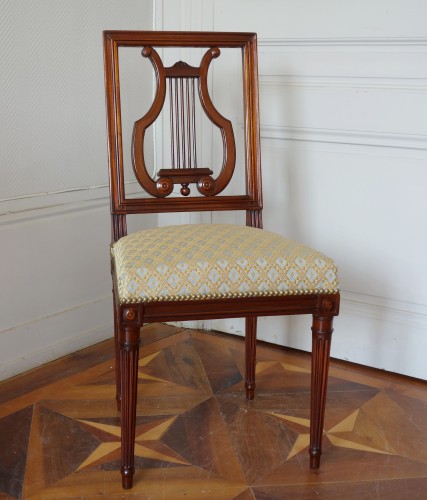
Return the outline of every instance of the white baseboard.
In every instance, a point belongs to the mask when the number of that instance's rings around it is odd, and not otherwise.
[[[425,380],[427,380],[427,365],[424,360],[427,349],[427,306],[418,304],[387,299],[344,291],[342,294],[340,315],[334,320],[334,330],[331,353],[332,357]],[[259,318],[258,338],[265,341],[309,352],[311,351],[311,317],[306,316],[270,317]],[[230,334],[244,335],[244,323],[240,320],[223,320],[214,322],[213,328]]]
[[[334,357],[393,372],[421,379],[427,380],[427,365],[425,361],[425,352],[427,352],[427,306],[420,304],[398,301],[347,292],[343,292],[340,316],[336,319],[332,353]]]
[[[112,304],[112,297],[104,297],[89,303],[79,305],[71,309],[59,312],[48,317],[42,318],[10,328],[0,333],[0,340],[2,344],[8,346],[7,351],[0,355],[0,380],[3,380],[41,365],[45,363],[71,353],[109,338],[113,335]]]

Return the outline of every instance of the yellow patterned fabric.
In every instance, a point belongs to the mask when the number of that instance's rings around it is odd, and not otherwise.
[[[249,227],[219,224],[201,224],[163,227],[136,232],[122,238],[112,245],[111,251],[116,271],[119,299],[120,303],[135,303],[162,300],[179,300],[258,296],[290,295],[320,293],[334,293],[338,291],[337,271],[334,261],[311,248],[268,231]]]

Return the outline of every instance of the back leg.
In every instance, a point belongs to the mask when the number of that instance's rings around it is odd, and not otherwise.
[[[118,318],[119,313],[118,309],[118,305],[115,299],[114,286],[113,289],[114,313],[114,335],[115,357],[115,367],[116,389],[116,398],[117,408],[119,412],[121,409],[121,377],[120,354],[119,355],[120,348],[120,338]]]
[[[257,322],[257,317],[247,317],[245,321],[245,353],[246,367],[245,380],[246,398],[251,401],[254,397],[255,386],[256,350]]]

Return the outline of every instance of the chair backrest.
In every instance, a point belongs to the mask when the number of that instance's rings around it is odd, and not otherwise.
[[[105,31],[104,36],[105,77],[109,153],[112,230],[114,242],[126,234],[126,214],[197,211],[236,210],[246,210],[246,223],[251,226],[262,227],[261,211],[262,205],[258,98],[257,52],[256,33],[186,32],[122,31]],[[140,196],[127,196],[125,189],[124,145],[122,131],[130,125],[123,123],[121,77],[119,53],[125,48],[140,48],[141,57],[151,61],[155,78],[154,100],[145,114],[136,112],[131,143],[133,173],[145,193]],[[209,91],[209,68],[214,65],[213,60],[221,56],[221,50],[233,48],[242,51],[242,77],[238,83],[243,84],[242,92],[244,152],[244,161],[236,165],[236,144],[232,123],[217,110]],[[200,164],[198,110],[202,110],[213,125],[219,130],[222,144],[222,164],[219,172],[215,174],[211,165]],[[155,174],[150,174],[146,159],[146,145],[147,131],[159,119],[163,122],[157,130],[168,136],[170,154],[164,165],[156,165]],[[167,49],[198,48],[202,53],[199,67],[180,60],[166,67],[160,55],[165,59]],[[238,167],[244,169],[244,188],[240,194],[223,194]],[[152,95],[152,88],[142,88],[136,84],[141,94]],[[226,89],[234,84],[226,78],[221,82]]]

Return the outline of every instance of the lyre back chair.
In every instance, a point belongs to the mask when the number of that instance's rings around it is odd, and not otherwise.
[[[257,316],[312,314],[312,365],[310,431],[310,467],[319,468],[333,318],[338,314],[339,296],[335,264],[331,259],[312,249],[274,233],[262,229],[262,207],[256,33],[149,32],[109,31],[104,33],[105,72],[111,195],[112,241],[111,247],[116,345],[117,402],[121,413],[122,480],[124,488],[131,488],[134,474],[134,451],[140,331],[145,323],[245,317],[246,398],[254,398],[256,329]],[[154,100],[146,113],[142,111],[134,123],[131,143],[133,172],[142,189],[141,196],[126,195],[123,130],[128,124],[123,123],[119,52],[126,47],[138,48],[141,65],[144,57],[151,62],[156,87]],[[232,123],[218,111],[209,93],[208,74],[223,50],[241,50],[241,72],[244,150],[242,161],[236,161],[236,143]],[[246,215],[246,225],[230,224],[187,224],[146,229],[127,235],[126,215],[186,212],[243,211]],[[200,165],[197,136],[200,132],[194,110],[198,104],[219,134],[222,164],[216,173],[212,165]],[[170,126],[162,126],[163,133],[169,129],[170,156],[153,173],[145,154],[149,148],[144,143],[156,119],[161,119],[164,105]],[[193,66],[181,60],[170,66],[164,65],[160,55],[178,47],[196,48],[201,55],[199,65]],[[226,193],[230,180],[239,169],[243,169],[244,189],[242,193]],[[221,83],[229,90],[233,83],[224,78]],[[151,87],[139,91],[151,96]]]

